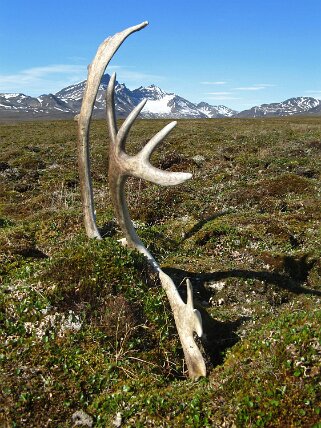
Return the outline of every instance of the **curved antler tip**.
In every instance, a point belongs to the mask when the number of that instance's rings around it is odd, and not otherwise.
[[[188,180],[192,178],[193,177],[192,173],[180,173],[185,175],[184,176],[185,180]]]
[[[130,32],[138,31],[142,29],[148,25],[150,23],[147,21],[143,21],[143,22],[139,24],[129,28],[128,30],[132,31]]]
[[[191,307],[193,310],[193,289],[192,284],[189,278],[186,279],[187,298],[187,305]]]
[[[154,167],[147,162],[144,162],[141,170],[138,176],[139,178],[143,178],[153,183],[163,186],[172,186],[176,185],[181,184],[192,177],[192,174],[189,173],[179,172],[164,171]]]
[[[169,133],[175,126],[176,128],[177,122],[178,121],[174,121],[170,122],[167,126],[166,124],[166,128],[165,126],[164,129],[168,130]],[[166,136],[165,134],[164,138]]]

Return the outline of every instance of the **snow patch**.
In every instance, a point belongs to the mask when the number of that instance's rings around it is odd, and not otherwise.
[[[2,93],[4,94],[0,94],[0,96],[4,97],[6,99],[14,98],[20,96],[18,95],[22,95],[18,93]],[[21,96],[25,98],[27,97],[25,96]]]
[[[168,104],[174,97],[174,95],[165,95],[164,97],[156,100],[148,100],[144,108],[144,112],[147,112],[157,114],[167,114],[171,113],[171,108]]]

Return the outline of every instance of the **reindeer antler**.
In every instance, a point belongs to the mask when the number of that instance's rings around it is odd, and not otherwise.
[[[131,34],[144,28],[149,22],[143,22],[141,24],[131,27],[104,40],[99,47],[92,63],[88,67],[88,76],[83,98],[80,114],[76,117],[78,121],[78,158],[81,194],[82,198],[85,228],[88,236],[92,238],[102,239],[96,225],[93,198],[92,185],[90,171],[89,142],[89,135],[90,123],[95,101],[101,80],[105,70],[112,57],[126,38]]]
[[[151,255],[145,247],[136,233],[129,215],[125,198],[125,193],[124,189],[126,178],[132,176],[165,186],[179,184],[192,177],[190,173],[179,173],[163,171],[152,166],[149,161],[151,155],[156,148],[177,123],[173,122],[166,126],[152,138],[138,154],[134,156],[127,155],[125,151],[125,145],[127,136],[135,120],[146,103],[145,99],[131,112],[118,131],[115,118],[114,95],[114,89],[116,76],[115,72],[110,80],[107,90],[106,97],[107,119],[111,143],[109,157],[109,185],[112,199],[116,213],[117,218],[121,228],[126,237],[127,245],[136,248],[145,255],[152,263],[156,267],[155,261]]]
[[[172,172],[160,170],[150,164],[150,157],[157,147],[175,126],[176,122],[169,123],[151,139],[137,155],[130,156],[126,153],[125,148],[126,139],[132,126],[147,101],[145,100],[138,104],[123,123],[119,130],[117,128],[114,101],[114,91],[116,75],[113,74],[108,85],[106,97],[107,122],[111,141],[109,159],[109,183],[111,195],[117,219],[126,239],[126,244],[144,254],[153,268],[159,275],[160,280],[169,300],[183,349],[190,378],[196,379],[206,375],[205,363],[194,339],[194,331],[200,338],[203,334],[201,315],[193,306],[193,294],[191,282],[187,279],[187,304],[183,302],[172,279],[162,271],[159,265],[141,241],[135,230],[129,214],[126,202],[124,188],[127,177],[132,176],[147,180],[156,184],[167,186],[179,184],[192,177],[191,173]],[[86,230],[89,237],[101,238],[96,225],[93,207],[92,187],[90,177],[88,130],[92,111],[101,78],[105,68],[115,52],[128,35],[146,26],[146,22],[126,30],[106,40],[99,48],[93,63],[89,68],[88,79],[79,120],[79,157],[80,179],[85,181],[81,186],[84,213]]]

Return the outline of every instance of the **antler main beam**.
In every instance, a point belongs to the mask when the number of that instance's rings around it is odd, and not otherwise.
[[[190,378],[196,379],[206,375],[206,367],[200,351],[194,339],[194,333],[201,337],[203,333],[201,316],[198,310],[194,309],[193,300],[193,292],[191,282],[187,279],[187,304],[182,300],[172,279],[162,271],[159,265],[137,235],[129,214],[125,197],[125,187],[126,179],[131,176],[146,180],[164,186],[170,186],[180,184],[192,177],[191,173],[172,172],[160,170],[151,165],[150,158],[154,151],[175,126],[177,122],[172,122],[166,126],[153,137],[149,141],[137,155],[129,156],[125,150],[126,139],[131,128],[146,102],[145,100],[138,104],[123,123],[118,131],[117,127],[115,109],[114,94],[116,76],[114,73],[108,85],[106,96],[106,106],[107,122],[111,141],[109,159],[109,185],[112,199],[117,219],[124,235],[126,244],[144,254],[155,271],[159,274],[160,282],[168,297],[182,345]],[[103,73],[109,61],[120,45],[128,35],[145,27],[147,21],[137,26],[132,27],[107,39],[101,44],[93,61],[88,71],[88,80],[79,117],[79,132],[78,151],[81,189],[86,230],[88,236],[101,239],[95,220],[92,186],[90,175],[89,146],[89,126],[96,96]]]
[[[78,123],[78,158],[80,181],[80,187],[83,207],[84,221],[86,232],[89,237],[101,239],[101,236],[96,225],[90,168],[89,137],[90,123],[95,101],[101,80],[105,70],[112,57],[126,38],[133,33],[140,30],[146,26],[149,22],[143,22],[141,24],[131,27],[104,40],[99,47],[92,63],[88,67],[88,72],[87,83],[85,89],[80,113],[77,117]]]

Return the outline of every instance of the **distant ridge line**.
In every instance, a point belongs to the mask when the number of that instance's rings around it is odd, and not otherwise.
[[[155,85],[151,85],[131,90],[124,85],[116,81],[115,94],[116,112],[119,117],[125,117],[142,99],[146,98],[147,102],[141,114],[142,118],[194,119],[207,118],[245,118],[278,117],[300,115],[321,115],[321,100],[311,97],[294,97],[278,103],[263,104],[238,112],[223,105],[211,105],[205,102],[193,103],[174,93],[167,93]],[[38,97],[33,97],[19,93],[0,93],[0,119],[16,120],[70,118],[79,113],[86,80],[62,89],[55,94],[45,94]],[[105,115],[105,91],[111,76],[105,74],[102,79],[95,104],[94,117],[99,118]]]

